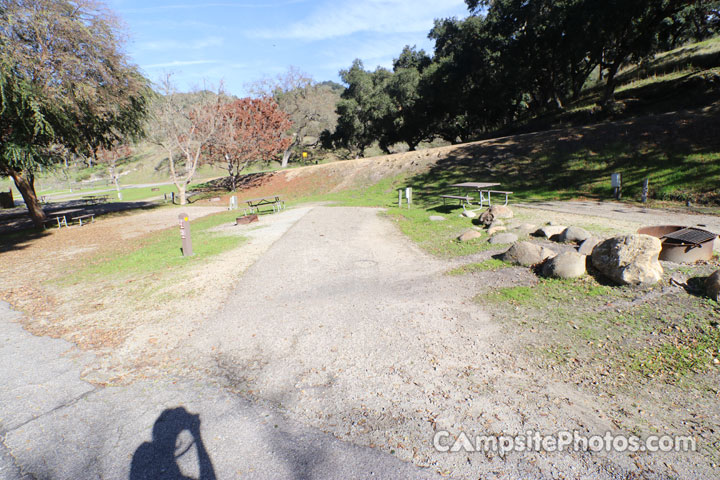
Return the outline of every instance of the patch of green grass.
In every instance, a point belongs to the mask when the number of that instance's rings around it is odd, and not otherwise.
[[[496,271],[504,268],[508,268],[513,265],[500,259],[491,258],[481,262],[464,265],[453,269],[445,273],[448,275],[463,275],[487,271]]]
[[[684,305],[645,306],[638,309],[636,315],[644,319],[645,333],[651,330],[652,341],[646,342],[641,346],[628,352],[629,368],[645,376],[672,375],[680,377],[690,373],[702,371],[712,364],[713,358],[720,358],[720,329],[717,324],[720,319],[720,309],[709,300],[700,298],[687,298]]]
[[[113,201],[139,201],[158,197],[166,193],[177,192],[177,188],[173,185],[159,185],[154,187],[142,187],[138,188],[134,187],[121,187],[122,200],[118,200],[116,192],[113,191],[110,195]],[[154,188],[158,189],[157,191],[153,191]],[[192,186],[188,189],[191,190]]]
[[[608,385],[628,385],[658,376],[669,383],[688,382],[687,388],[698,388],[696,382],[704,383],[703,377],[692,377],[694,373],[702,373],[715,366],[715,359],[720,358],[720,305],[705,298],[690,295],[680,290],[667,290],[658,285],[647,287],[623,287],[604,285],[590,276],[574,280],[539,279],[537,285],[500,288],[477,296],[476,300],[501,313],[500,318],[512,319],[513,327],[531,331],[528,351],[549,365],[566,366],[565,374],[581,378],[594,378],[600,371]]]
[[[70,273],[64,278],[62,282],[73,283],[97,277],[108,279],[123,278],[172,271],[193,264],[237,247],[245,240],[238,235],[224,235],[209,230],[220,224],[230,222],[237,216],[237,212],[226,212],[191,221],[191,232],[193,251],[193,256],[189,257],[182,256],[180,235],[177,227],[148,235],[125,251],[108,253],[91,258],[86,266],[79,271]]]
[[[379,207],[388,208],[397,207],[398,189],[405,188],[406,177],[402,175],[379,179],[377,182],[367,186],[323,194],[306,196],[288,201],[288,205],[295,205],[310,202],[331,202],[335,205],[340,206],[371,207]],[[407,206],[404,200],[402,201],[405,209]]]
[[[441,257],[452,257],[463,256],[487,250],[498,249],[499,245],[492,245],[487,242],[488,236],[483,232],[482,236],[466,242],[460,242],[457,237],[474,226],[470,219],[460,216],[461,209],[456,209],[442,215],[447,219],[443,221],[432,221],[428,218],[439,213],[421,208],[391,208],[387,210],[387,214],[398,226],[400,230],[425,251]]]
[[[620,86],[616,90],[617,93],[621,93],[625,91],[634,89],[649,85],[654,83],[672,81],[694,73],[697,70],[691,69],[686,70],[674,71],[673,72],[667,73],[654,74],[631,81]]]
[[[493,292],[480,295],[477,300],[485,299],[497,303],[508,303],[519,306],[541,308],[574,302],[583,301],[583,299],[602,296],[609,296],[616,293],[612,287],[599,284],[594,278],[588,276],[577,279],[562,279],[540,278],[537,285],[531,286],[520,286],[500,288]]]

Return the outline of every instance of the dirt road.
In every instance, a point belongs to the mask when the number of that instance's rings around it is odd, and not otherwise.
[[[292,418],[356,444],[382,449],[404,460],[459,478],[497,477],[508,478],[557,478],[558,471],[573,478],[625,478],[633,473],[661,479],[665,472],[664,462],[675,462],[676,468],[692,468],[686,460],[617,454],[541,453],[512,453],[504,458],[488,453],[441,453],[432,446],[435,432],[448,431],[451,438],[465,431],[468,435],[521,434],[530,430],[551,434],[563,430],[602,434],[616,429],[604,412],[604,399],[587,397],[572,386],[552,383],[523,359],[522,346],[513,343],[512,332],[501,331],[471,298],[484,287],[468,277],[443,276],[448,264],[420,252],[374,209],[315,207],[249,269],[219,316],[204,325],[186,347],[195,367],[202,365],[203,378],[213,378],[226,388],[287,413]]]

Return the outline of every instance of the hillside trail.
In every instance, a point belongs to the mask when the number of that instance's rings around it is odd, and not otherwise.
[[[388,452],[403,460],[457,478],[559,478],[626,478],[638,474],[645,478],[665,478],[670,464],[686,478],[697,477],[691,458],[659,454],[642,456],[629,454],[568,452],[556,453],[524,452],[501,455],[481,452],[440,452],[432,446],[437,431],[447,431],[450,439],[463,432],[473,435],[521,435],[529,431],[552,435],[563,430],[599,434],[617,430],[607,412],[607,400],[588,396],[573,386],[556,382],[534,367],[512,333],[501,327],[472,298],[484,288],[477,278],[444,275],[450,262],[424,254],[373,208],[317,207],[308,213],[248,269],[220,313],[203,324],[184,346],[187,371],[199,372],[203,381],[212,381],[234,393],[280,411],[293,420],[325,431],[344,441]]]

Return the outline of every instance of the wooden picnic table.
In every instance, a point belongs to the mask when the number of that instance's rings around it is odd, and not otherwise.
[[[273,212],[278,211],[284,208],[284,202],[281,196],[277,195],[271,195],[273,196],[260,197],[251,199],[247,199],[243,201],[248,205],[251,213],[259,212],[259,207],[263,206],[268,205],[272,206]]]

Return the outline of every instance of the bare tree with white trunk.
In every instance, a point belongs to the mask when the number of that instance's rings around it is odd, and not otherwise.
[[[160,85],[161,96],[155,109],[155,120],[151,135],[152,141],[163,148],[167,154],[171,178],[177,189],[180,205],[187,204],[187,190],[203,158],[203,149],[213,137],[220,126],[221,120],[220,107],[224,101],[222,84],[216,93],[206,90],[193,92],[193,102],[188,102],[177,92],[170,75],[166,75]]]

